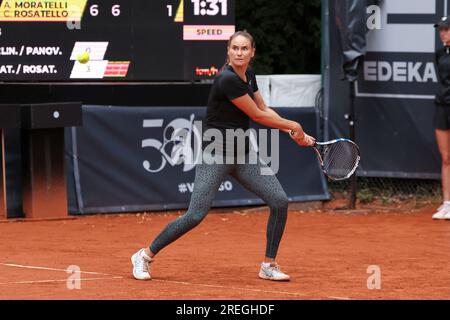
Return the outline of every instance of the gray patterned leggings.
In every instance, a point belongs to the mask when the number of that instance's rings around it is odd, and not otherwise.
[[[270,209],[270,214],[267,227],[266,240],[266,257],[271,258],[276,257],[279,246],[284,230],[287,218],[288,204],[288,199],[283,189],[275,175],[260,175],[261,164],[203,164],[196,165],[196,172],[194,189],[188,210],[184,215],[169,223],[156,238],[150,246],[150,250],[155,254],[168,245],[198,225],[206,216],[209,210],[213,200],[226,174],[230,174],[235,178],[246,188],[254,193],[266,202]]]

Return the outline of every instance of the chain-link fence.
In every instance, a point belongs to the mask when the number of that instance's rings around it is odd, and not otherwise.
[[[404,200],[413,199],[417,201],[438,202],[442,201],[442,189],[440,180],[436,180],[395,178],[363,177],[358,177],[357,190],[357,201],[364,203],[368,203],[376,200],[380,200],[384,203],[390,203]],[[315,106],[318,109],[320,118],[319,139],[323,138],[325,119],[324,105],[323,100],[324,91],[323,88],[316,93]],[[332,194],[340,194],[347,197],[350,190],[350,179],[342,181],[337,181],[329,182],[329,189]]]
[[[440,202],[442,191],[440,180],[407,179],[391,178],[376,178],[358,177],[357,200],[362,203],[369,203],[379,199],[384,203],[389,203],[411,199],[418,201]],[[329,189],[332,194],[335,193],[346,195],[350,192],[350,183],[348,179],[344,181],[334,182],[329,182]]]

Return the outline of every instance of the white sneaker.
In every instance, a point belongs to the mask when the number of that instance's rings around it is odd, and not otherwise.
[[[445,214],[443,218],[443,219],[450,220],[450,207],[447,212]]]
[[[259,276],[259,277],[263,279],[277,281],[287,281],[291,278],[286,274],[281,271],[279,265],[276,263],[272,263],[268,266],[265,266],[263,262],[260,269]]]
[[[449,212],[450,214],[450,205],[446,205],[444,204],[440,206],[435,214],[433,214],[432,218],[435,219],[442,220],[444,219],[450,219],[450,217]],[[447,214],[449,217],[447,218],[446,217]]]
[[[154,260],[145,253],[145,249],[142,249],[137,252],[131,257],[131,261],[133,265],[133,275],[135,279],[140,280],[149,280],[151,279],[150,270],[150,265],[153,261]]]

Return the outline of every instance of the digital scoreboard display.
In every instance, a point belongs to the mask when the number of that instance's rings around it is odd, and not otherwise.
[[[212,79],[225,62],[227,41],[235,30],[234,0],[22,0],[0,0],[0,81],[186,81]]]

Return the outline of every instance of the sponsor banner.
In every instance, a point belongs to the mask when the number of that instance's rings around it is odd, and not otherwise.
[[[367,1],[367,25],[369,29],[367,36],[367,52],[360,66],[358,77],[352,88],[355,93],[356,131],[356,141],[361,148],[362,160],[358,175],[382,177],[440,178],[440,156],[436,145],[433,122],[435,95],[438,91],[438,76],[434,60],[436,49],[443,47],[433,26],[441,17],[450,14],[450,0],[385,0],[385,1]],[[350,83],[341,80],[342,70],[335,11],[335,0],[327,0],[324,4],[329,18],[324,19],[324,30],[328,30],[324,49],[326,58],[324,110],[325,126],[325,140],[337,137],[349,137],[349,123],[344,116],[350,112]]]
[[[195,75],[198,76],[204,76],[213,77],[218,74],[219,70],[219,69],[214,66],[213,66],[209,68],[203,68],[197,67],[195,71]]]
[[[198,159],[198,150],[195,146],[202,142],[197,122],[203,120],[206,114],[206,107],[127,107],[83,106],[83,127],[66,129],[66,146],[69,193],[69,205],[71,213],[77,214],[103,212],[123,212],[187,208],[194,187],[195,167]],[[277,176],[291,201],[301,201],[324,200],[329,198],[326,181],[319,167],[316,155],[312,149],[299,147],[285,133],[279,133],[279,165],[275,159],[275,146],[271,144],[268,164],[279,172]],[[213,206],[237,206],[263,204],[262,200],[244,188],[232,176],[226,176],[219,188]],[[318,116],[315,108],[279,108],[278,112],[290,119],[300,121],[307,132],[316,133],[318,128]],[[262,154],[261,137],[257,135],[260,153]],[[252,126],[257,131],[267,128]]]
[[[434,99],[438,77],[436,68],[434,64],[434,53],[425,54],[403,53],[375,53],[371,52],[366,55],[364,60],[357,84],[357,96],[378,97],[400,97],[398,98],[407,97],[416,98],[421,97],[425,99]]]
[[[437,71],[434,62],[434,56],[436,49],[442,46],[433,25],[443,16],[447,15],[449,0],[388,0],[378,3],[371,19],[379,19],[379,25],[367,33],[367,51],[357,83],[357,92],[359,96],[379,98],[410,98],[415,99],[420,98],[433,100],[436,92],[438,79]]]

